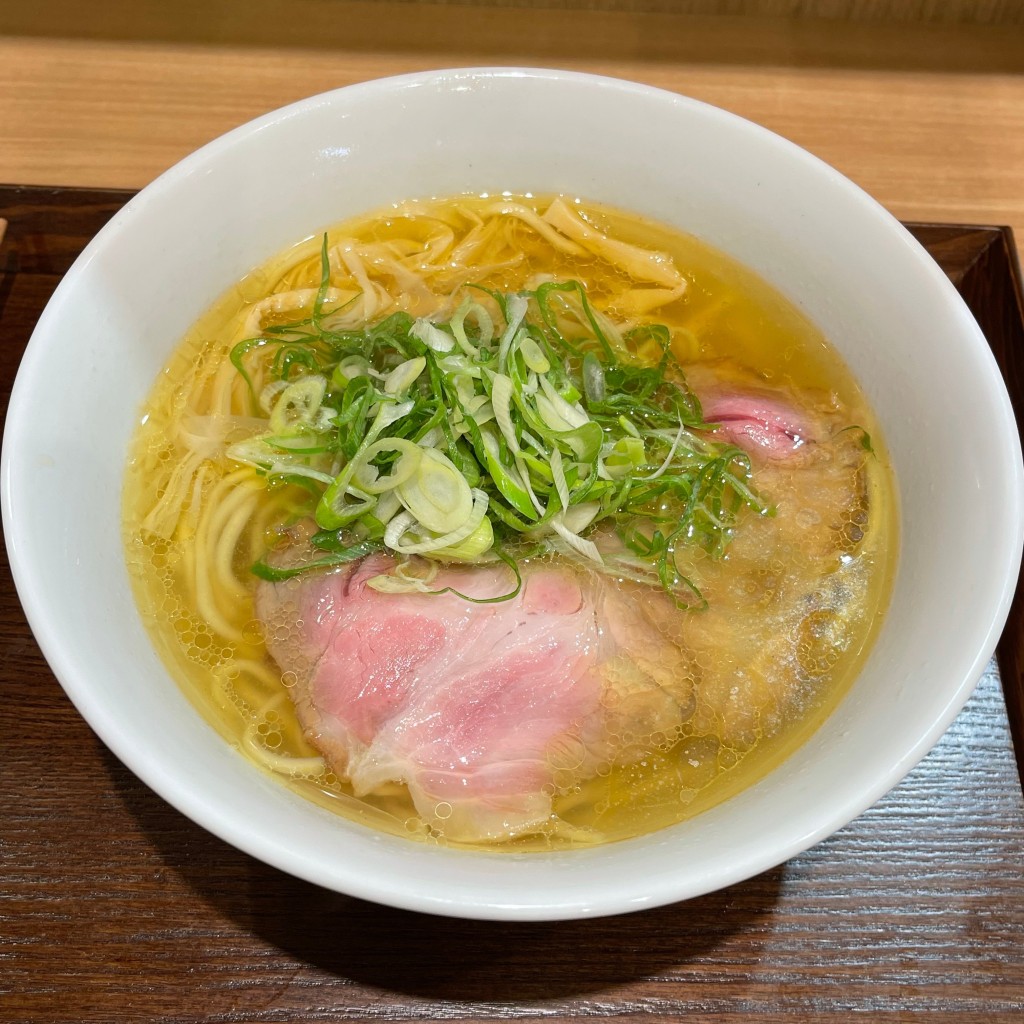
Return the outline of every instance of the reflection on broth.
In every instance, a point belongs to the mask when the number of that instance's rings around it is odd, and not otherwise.
[[[229,742],[307,797],[374,828],[435,843],[519,850],[562,848],[628,838],[689,818],[758,780],[808,736],[837,704],[859,669],[885,606],[895,563],[896,511],[882,438],[856,383],[816,329],[755,275],[694,239],[619,211],[563,198],[503,196],[406,203],[345,223],[282,254],[238,283],[187,335],[153,389],[131,453],[124,499],[125,544],[137,600],[156,647],[195,704]]]

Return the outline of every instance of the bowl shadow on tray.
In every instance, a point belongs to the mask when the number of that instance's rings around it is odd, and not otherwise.
[[[208,910],[212,918],[224,920],[283,952],[282,968],[298,962],[357,983],[418,997],[459,1001],[531,1000],[565,998],[631,983],[703,959],[738,933],[753,937],[765,930],[757,924],[770,917],[780,895],[785,868],[780,866],[744,882],[688,901],[617,917],[552,922],[497,922],[453,919],[391,908],[325,890],[270,867],[225,843],[175,811],[103,748],[105,766],[123,805],[166,865]]]

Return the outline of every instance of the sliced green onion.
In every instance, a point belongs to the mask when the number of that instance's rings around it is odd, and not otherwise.
[[[475,530],[467,537],[459,543],[450,543],[446,546],[432,551],[432,557],[442,559],[446,561],[469,562],[477,561],[493,548],[494,534],[490,519],[485,515],[481,519]]]
[[[322,402],[326,390],[327,382],[322,376],[313,375],[301,378],[285,388],[277,398],[270,416],[270,433],[277,435],[287,435],[306,428],[313,422]]]
[[[546,374],[551,368],[551,363],[544,354],[541,348],[533,338],[527,335],[522,340],[519,349],[527,368],[537,374]]]
[[[386,438],[375,442],[363,450],[352,476],[353,483],[368,494],[379,495],[402,485],[416,472],[422,457],[422,450],[419,445],[401,438]],[[381,476],[371,464],[372,459],[386,452],[396,452],[400,455],[393,465],[391,473]]]
[[[516,469],[505,465],[500,459],[500,446],[496,437],[490,429],[478,431],[482,439],[485,467],[490,475],[493,483],[510,505],[529,519],[536,519],[536,511],[528,493]]]
[[[308,572],[337,567],[362,558],[378,550],[381,545],[369,541],[339,549],[324,557],[310,561],[298,566],[283,568],[271,566],[263,558],[252,565],[250,571],[260,578],[269,582],[278,582],[290,579]]]
[[[684,425],[680,423],[678,432],[673,442],[668,454],[658,469],[648,476],[639,478],[642,480],[647,481],[656,479],[663,475],[667,470],[671,464],[674,456],[685,433],[685,429]]]
[[[511,407],[513,391],[513,384],[510,378],[501,373],[493,374],[491,385],[491,400],[495,421],[512,453],[518,455],[521,451],[511,416]]]
[[[261,409],[269,415],[274,407],[277,397],[290,386],[289,381],[285,379],[276,379],[269,382],[262,390],[259,397],[259,405]]]
[[[497,305],[505,325],[497,332],[489,307],[466,297],[445,324],[396,312],[375,323],[350,330],[336,309],[325,311],[331,273],[324,248],[317,299],[291,323],[275,323],[232,347],[230,360],[253,389],[245,364],[259,368],[260,405],[268,417],[266,433],[227,447],[227,458],[251,465],[272,484],[297,483],[310,490],[316,508],[308,507],[320,529],[309,544],[331,555],[383,549],[436,562],[505,560],[522,583],[515,559],[554,549],[605,571],[620,570],[664,589],[678,605],[692,606],[696,589],[678,570],[674,552],[685,544],[698,544],[716,558],[722,554],[743,507],[772,514],[750,484],[750,463],[740,450],[715,439],[673,356],[669,331],[656,323],[624,330],[593,306],[579,281],[546,282],[530,293],[504,295],[481,287]],[[610,516],[629,550],[629,564],[614,555],[607,564],[589,532]],[[436,594],[422,578],[410,578],[382,585]],[[335,563],[312,557],[306,567],[260,570],[289,575]]]
[[[508,321],[506,329],[499,343],[497,363],[499,371],[504,371],[507,363],[510,348],[526,315],[528,308],[528,301],[523,295],[512,295],[507,299],[505,314]]]
[[[467,298],[460,306],[452,318],[449,325],[456,341],[465,354],[474,359],[479,355],[479,348],[468,339],[465,327],[465,321],[470,315],[476,320],[479,329],[481,343],[485,344],[491,341],[493,334],[493,322],[484,307]]]
[[[472,492],[464,477],[449,458],[436,449],[420,449],[420,457],[411,474],[398,485],[397,493],[403,505],[414,517],[418,524],[435,533],[449,533],[460,528],[471,514],[473,506]]]
[[[601,563],[603,559],[597,547],[592,541],[584,539],[577,533],[567,527],[564,522],[561,514],[553,517],[550,522],[551,529],[571,548],[592,562]]]
[[[316,522],[321,529],[336,529],[351,522],[356,518],[355,511],[363,502],[347,503],[346,496],[350,482],[358,463],[359,456],[378,438],[382,431],[411,412],[415,404],[412,400],[400,403],[382,403],[370,429],[356,453],[345,468],[331,483],[320,500],[315,513]]]
[[[543,514],[545,510],[545,506],[538,498],[532,485],[529,469],[525,460],[520,457],[515,457],[515,465],[526,492],[533,506],[538,514]]]
[[[421,341],[424,345],[436,352],[446,353],[451,351],[455,345],[455,340],[453,336],[441,330],[427,319],[422,318],[415,321],[410,331],[411,335]]]
[[[560,429],[574,429],[581,426],[590,421],[588,415],[580,408],[571,404],[563,398],[554,387],[546,375],[539,378],[542,391],[558,419],[566,425]],[[553,429],[559,429],[556,425],[550,424]]]
[[[588,353],[583,357],[582,368],[582,378],[584,393],[588,399],[588,403],[599,403],[604,401],[606,396],[606,385],[604,371],[599,361],[593,353]]]
[[[404,394],[420,376],[426,365],[425,357],[419,356],[401,363],[384,378],[384,391],[390,395]]]
[[[351,355],[341,360],[334,369],[331,378],[331,387],[335,390],[344,390],[350,382],[358,377],[369,377],[371,368],[367,359],[360,355]]]
[[[625,432],[636,438],[642,438],[642,434],[635,424],[627,417],[623,415],[617,416],[617,422]]]
[[[561,454],[556,447],[551,453],[550,462],[554,484],[563,510],[567,510],[569,506],[569,490],[564,471]]]
[[[596,501],[574,505],[559,517],[564,526],[575,533],[581,533],[587,529],[601,512],[601,506]]]
[[[603,459],[603,468],[609,479],[620,479],[627,476],[635,475],[636,471],[643,468],[646,464],[646,451],[644,442],[639,438],[629,436],[617,439]]]
[[[593,462],[599,454],[604,436],[601,426],[593,421],[588,421],[577,428],[556,432],[552,436],[572,449],[578,460],[587,463]]]
[[[407,512],[395,517],[389,524],[385,533],[384,542],[387,547],[402,554],[415,554],[426,553],[457,546],[470,537],[479,526],[485,515],[489,500],[485,492],[478,489],[472,492],[472,505],[470,514],[459,527],[446,533],[431,537],[423,537],[410,543],[403,539],[408,532],[416,532],[415,527],[420,525],[415,515]]]
[[[294,475],[307,477],[326,483],[332,482],[333,478],[330,474],[311,466],[306,456],[285,454],[270,447],[264,439],[256,438],[235,443],[229,447],[225,453],[229,459],[251,465],[269,475]]]

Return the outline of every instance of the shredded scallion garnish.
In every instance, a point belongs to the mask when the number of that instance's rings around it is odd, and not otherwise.
[[[307,516],[317,524],[308,559],[277,569],[262,558],[252,570],[268,580],[341,564],[378,550],[443,562],[506,562],[522,585],[516,559],[555,550],[603,572],[661,587],[682,607],[700,607],[700,590],[678,569],[676,551],[697,544],[716,557],[723,553],[741,508],[769,511],[750,485],[750,462],[741,450],[710,435],[699,404],[671,350],[669,330],[656,324],[625,332],[591,306],[584,287],[577,281],[546,282],[533,291],[507,295],[471,288],[451,318],[433,321],[398,312],[358,330],[332,327],[326,238],[320,287],[308,317],[269,327],[233,347],[230,360],[252,389],[253,358],[262,359],[263,385],[253,404],[269,414],[267,432],[230,446],[228,457],[251,465],[274,482],[299,481],[312,494]],[[423,580],[399,574],[377,589],[434,593]]]

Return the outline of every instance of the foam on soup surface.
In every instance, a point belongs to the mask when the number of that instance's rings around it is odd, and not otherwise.
[[[436,843],[516,850],[560,848],[629,838],[692,816],[759,779],[820,724],[855,678],[883,612],[895,565],[896,511],[882,437],[857,385],[818,331],[758,277],[694,239],[628,214],[564,197],[502,196],[404,203],[339,226],[288,251],[239,282],[187,335],[153,389],[132,448],[124,497],[124,540],[137,600],[157,648],[194,703],[229,742],[296,791],[366,825]]]

